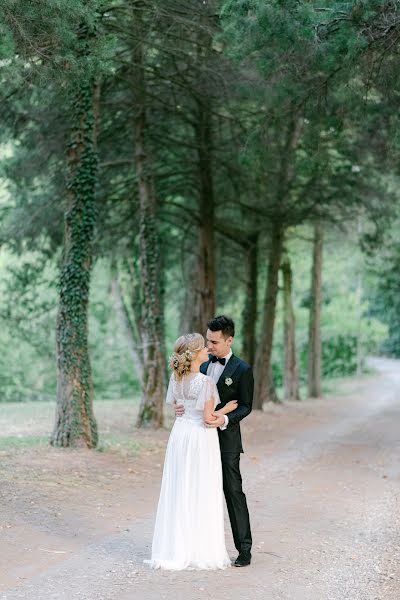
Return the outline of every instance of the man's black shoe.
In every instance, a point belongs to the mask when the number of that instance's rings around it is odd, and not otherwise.
[[[251,553],[249,552],[241,552],[234,563],[234,566],[238,567],[242,567],[250,565],[251,561]]]

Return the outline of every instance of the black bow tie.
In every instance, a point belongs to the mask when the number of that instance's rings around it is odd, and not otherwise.
[[[225,365],[226,361],[226,359],[224,358],[219,358],[215,356],[212,356],[211,358],[211,362],[214,363],[218,361],[220,364]]]

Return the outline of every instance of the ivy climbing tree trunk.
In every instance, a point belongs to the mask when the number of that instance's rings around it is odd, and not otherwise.
[[[264,304],[263,311],[263,319],[261,333],[258,343],[256,358],[254,408],[261,410],[265,401],[277,401],[272,380],[272,348],[278,288],[278,279],[282,253],[284,234],[282,228],[276,227],[272,235],[270,251]]]
[[[284,321],[284,398],[287,400],[300,400],[299,389],[299,383],[296,351],[295,330],[295,320],[292,296],[292,279],[293,281],[291,262],[288,254],[284,252],[281,268],[283,279],[283,299]]]
[[[92,264],[92,242],[95,220],[95,189],[97,178],[97,156],[94,145],[95,124],[93,112],[93,96],[94,86],[90,80],[81,82],[73,103],[73,126],[67,153],[67,204],[64,222],[64,244],[61,270],[59,304],[56,331],[58,378],[57,385],[57,404],[55,424],[50,443],[59,446],[86,446],[91,448],[97,445],[97,427],[93,412],[93,388],[88,346],[88,308],[91,270]]]
[[[133,10],[134,36],[135,43],[133,48],[132,65],[133,72],[132,81],[135,102],[134,133],[134,159],[139,201],[139,226],[140,282],[142,302],[142,323],[141,336],[143,363],[142,396],[137,421],[137,427],[147,426],[160,427],[163,423],[163,405],[165,386],[164,340],[164,328],[161,293],[161,277],[160,268],[161,262],[156,223],[156,202],[152,177],[152,165],[146,146],[147,121],[146,116],[146,98],[145,61],[143,38],[145,34],[141,11]]]
[[[308,354],[308,393],[310,397],[319,397],[321,394],[321,356],[322,352],[321,339],[321,315],[322,293],[322,266],[323,244],[323,225],[319,222],[314,225],[313,258],[311,284],[310,312],[309,317]]]

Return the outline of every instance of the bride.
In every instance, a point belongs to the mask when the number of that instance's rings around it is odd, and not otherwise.
[[[199,372],[200,365],[209,359],[203,336],[197,333],[178,337],[169,364],[173,372],[169,383],[166,402],[172,404],[175,400],[185,408],[185,413],[176,419],[170,435],[167,447],[153,539],[151,560],[146,561],[151,567],[174,570],[189,569],[223,569],[231,564],[225,547],[221,458],[217,430],[206,426],[217,417],[233,411],[237,406],[236,401],[231,401],[218,411],[213,412],[220,399],[214,379]]]

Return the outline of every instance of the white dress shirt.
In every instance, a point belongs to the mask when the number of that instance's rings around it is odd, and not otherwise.
[[[225,365],[223,365],[218,361],[214,362],[210,362],[207,369],[207,375],[211,377],[217,385],[219,379],[223,372],[229,360],[233,354],[231,350],[225,357]],[[224,415],[224,421],[225,421],[224,425],[220,426],[221,431],[227,428],[229,421],[228,415]]]

